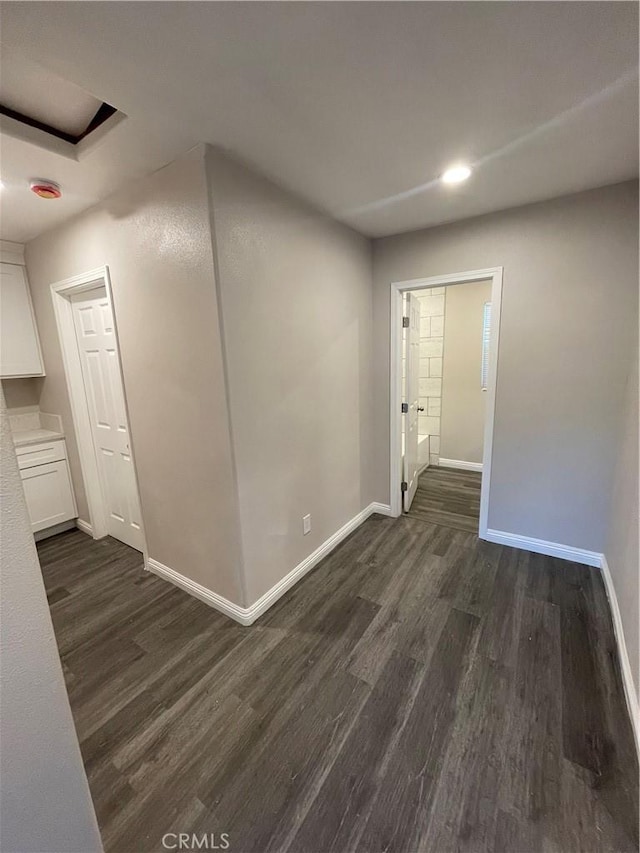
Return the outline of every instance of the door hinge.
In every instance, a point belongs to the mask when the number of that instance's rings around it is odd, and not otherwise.
[[[408,413],[409,409],[409,406],[407,402],[401,404],[401,413],[405,414]]]
[[[410,324],[410,318],[407,316],[403,316],[402,320],[402,324],[403,328],[408,328]]]
[[[401,484],[401,492],[406,492],[408,489],[408,484],[406,481],[402,481]]]

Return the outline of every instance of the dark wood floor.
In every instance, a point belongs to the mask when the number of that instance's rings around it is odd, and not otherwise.
[[[502,851],[506,853],[638,850],[638,772],[603,585],[597,570],[480,541],[472,534],[404,517],[395,520],[374,515],[251,628],[243,628],[142,569],[138,553],[111,539],[95,542],[80,532],[62,534],[38,546],[79,738],[106,850],[127,853],[162,850],[163,833],[229,833],[231,851],[367,851]]]
[[[408,515],[421,520],[477,534],[479,525],[480,494],[482,473],[434,466],[430,466],[420,475],[417,490]]]

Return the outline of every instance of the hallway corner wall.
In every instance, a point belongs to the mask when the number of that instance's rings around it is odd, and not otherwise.
[[[109,267],[148,553],[150,558],[241,606],[245,604],[241,568],[242,560],[236,485],[234,477],[208,205],[203,146],[198,146],[161,170],[126,185],[103,202],[27,244],[26,261],[47,374],[42,387],[40,408],[62,416],[80,516],[87,520],[87,507],[50,290],[51,284],[105,265]]]
[[[217,149],[208,147],[206,159],[226,362],[233,442],[237,475],[248,603],[252,604],[369,507],[373,499],[372,346],[371,241],[330,218]],[[303,516],[311,514],[311,532],[303,535]]]

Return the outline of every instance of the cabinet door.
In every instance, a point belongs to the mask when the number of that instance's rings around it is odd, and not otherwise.
[[[38,466],[20,471],[33,533],[76,517],[75,503],[71,486],[70,477],[66,460]]]
[[[30,376],[44,375],[44,370],[33,310],[24,267],[13,264],[1,263],[0,268],[0,376],[5,377]]]

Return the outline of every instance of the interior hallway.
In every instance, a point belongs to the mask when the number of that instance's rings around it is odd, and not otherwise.
[[[604,588],[596,569],[479,541],[475,535],[413,519],[371,517],[251,628],[244,628],[142,569],[139,554],[111,538],[95,541],[76,530],[41,542],[38,548],[79,740],[107,853],[159,850],[164,832],[229,832],[231,851],[349,851],[484,850],[507,851],[562,850],[637,851],[638,771]]]

